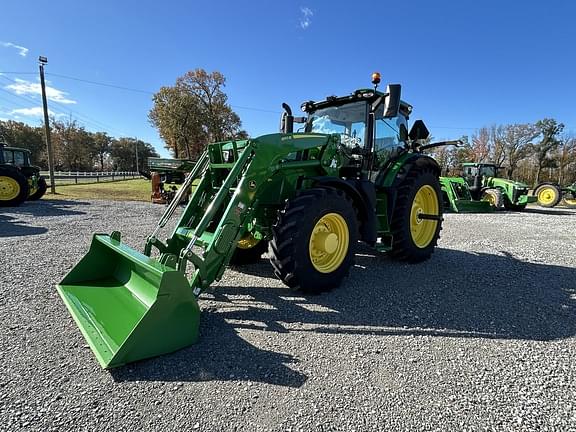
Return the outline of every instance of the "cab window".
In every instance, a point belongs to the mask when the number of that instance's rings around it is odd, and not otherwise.
[[[406,127],[407,126],[405,117],[399,116],[392,118],[383,119],[383,105],[375,112],[375,121],[374,150],[376,154],[377,166],[380,166],[388,160],[392,154],[401,144],[399,134],[400,128],[403,123]]]

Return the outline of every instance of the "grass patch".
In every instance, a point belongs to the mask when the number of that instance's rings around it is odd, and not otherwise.
[[[51,199],[94,199],[107,200],[130,201],[150,201],[151,189],[151,181],[144,179],[129,179],[131,180],[114,181],[85,184],[64,185],[56,186],[56,196],[47,192],[44,198]]]

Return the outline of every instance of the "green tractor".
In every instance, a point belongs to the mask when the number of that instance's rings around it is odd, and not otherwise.
[[[492,209],[504,208],[508,210],[521,211],[531,202],[535,202],[536,198],[528,195],[529,188],[526,184],[498,177],[498,172],[499,168],[495,164],[485,163],[468,162],[462,164],[463,173],[462,178],[446,177],[441,178],[445,200],[445,207],[447,202],[453,208],[462,207],[462,201],[467,203],[486,201]],[[462,191],[461,194],[461,203],[454,202],[454,197],[458,198],[457,194],[450,195],[448,192],[448,187],[460,187]],[[490,211],[487,206],[474,208],[475,211]],[[468,192],[465,191],[467,186]]]
[[[466,180],[461,177],[440,177],[440,181],[444,208],[446,211],[450,211],[458,213],[482,213],[494,211],[494,209],[488,201],[482,200],[474,200],[471,193],[470,188]]]
[[[200,313],[197,298],[212,282],[221,278],[228,264],[256,262],[268,250],[275,275],[291,288],[314,294],[338,287],[353,265],[357,242],[361,241],[399,260],[414,263],[429,259],[436,245],[442,222],[438,163],[421,152],[429,133],[421,120],[416,121],[409,134],[407,126],[412,107],[400,99],[400,85],[389,85],[384,93],[377,90],[379,76],[373,76],[374,88],[361,89],[342,97],[331,96],[319,102],[307,101],[302,106],[305,116],[296,118],[285,103],[280,132],[246,140],[219,142],[208,145],[150,235],[141,254],[122,243],[120,233],[95,234],[88,253],[57,286],[60,295],[101,365],[108,368],[174,351],[195,342],[198,338]],[[170,236],[164,242],[158,237],[194,181],[195,187]],[[294,122],[303,124],[300,131],[293,132]]]
[[[8,146],[4,143],[0,141],[0,206],[17,206],[26,200],[38,200],[44,195],[47,189],[47,185],[45,180],[40,174],[40,168],[36,166],[31,165],[30,151],[26,149]]]
[[[549,208],[554,207],[561,202],[567,207],[572,208],[576,208],[576,182],[566,187],[561,187],[559,184],[550,182],[542,182],[534,190],[534,194],[537,200],[538,206]]]

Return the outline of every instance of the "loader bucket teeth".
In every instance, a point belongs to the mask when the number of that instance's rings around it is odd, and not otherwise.
[[[95,234],[89,252],[70,272],[56,288],[102,367],[111,368],[135,361],[175,351],[196,342],[198,337],[200,311],[189,282],[183,273],[161,264],[155,260],[133,250],[114,238],[106,235]]]

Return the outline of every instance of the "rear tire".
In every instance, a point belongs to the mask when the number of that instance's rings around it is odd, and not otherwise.
[[[356,213],[351,201],[342,191],[329,188],[313,188],[302,192],[294,198],[287,201],[285,208],[279,213],[277,221],[273,228],[273,238],[270,243],[271,263],[274,268],[276,276],[291,288],[314,294],[329,290],[338,286],[349,271],[354,262],[354,251],[358,237],[358,226]]]
[[[44,196],[47,190],[47,184],[44,178],[40,177],[38,180],[38,187],[35,193],[34,193],[27,199],[32,200],[37,200]]]
[[[27,179],[22,173],[17,170],[4,167],[0,167],[0,206],[6,207],[9,206],[18,206],[28,198],[29,191],[29,187]]]
[[[489,202],[491,206],[495,209],[502,208],[504,204],[504,199],[501,190],[495,188],[491,188],[483,191],[481,196],[481,200]]]
[[[576,208],[576,192],[574,192],[568,191],[570,192],[565,192],[563,198],[563,203],[566,207],[571,208]]]
[[[562,195],[560,189],[556,185],[552,184],[545,184],[537,187],[534,193],[537,198],[537,202],[539,206],[546,208],[550,208],[554,207],[561,201]]]
[[[392,219],[391,226],[393,241],[391,256],[396,259],[412,263],[420,262],[430,258],[437,243],[442,226],[442,195],[438,177],[430,168],[415,167],[407,175],[398,188],[396,205]],[[439,216],[440,220],[425,220],[418,217],[421,213]]]

